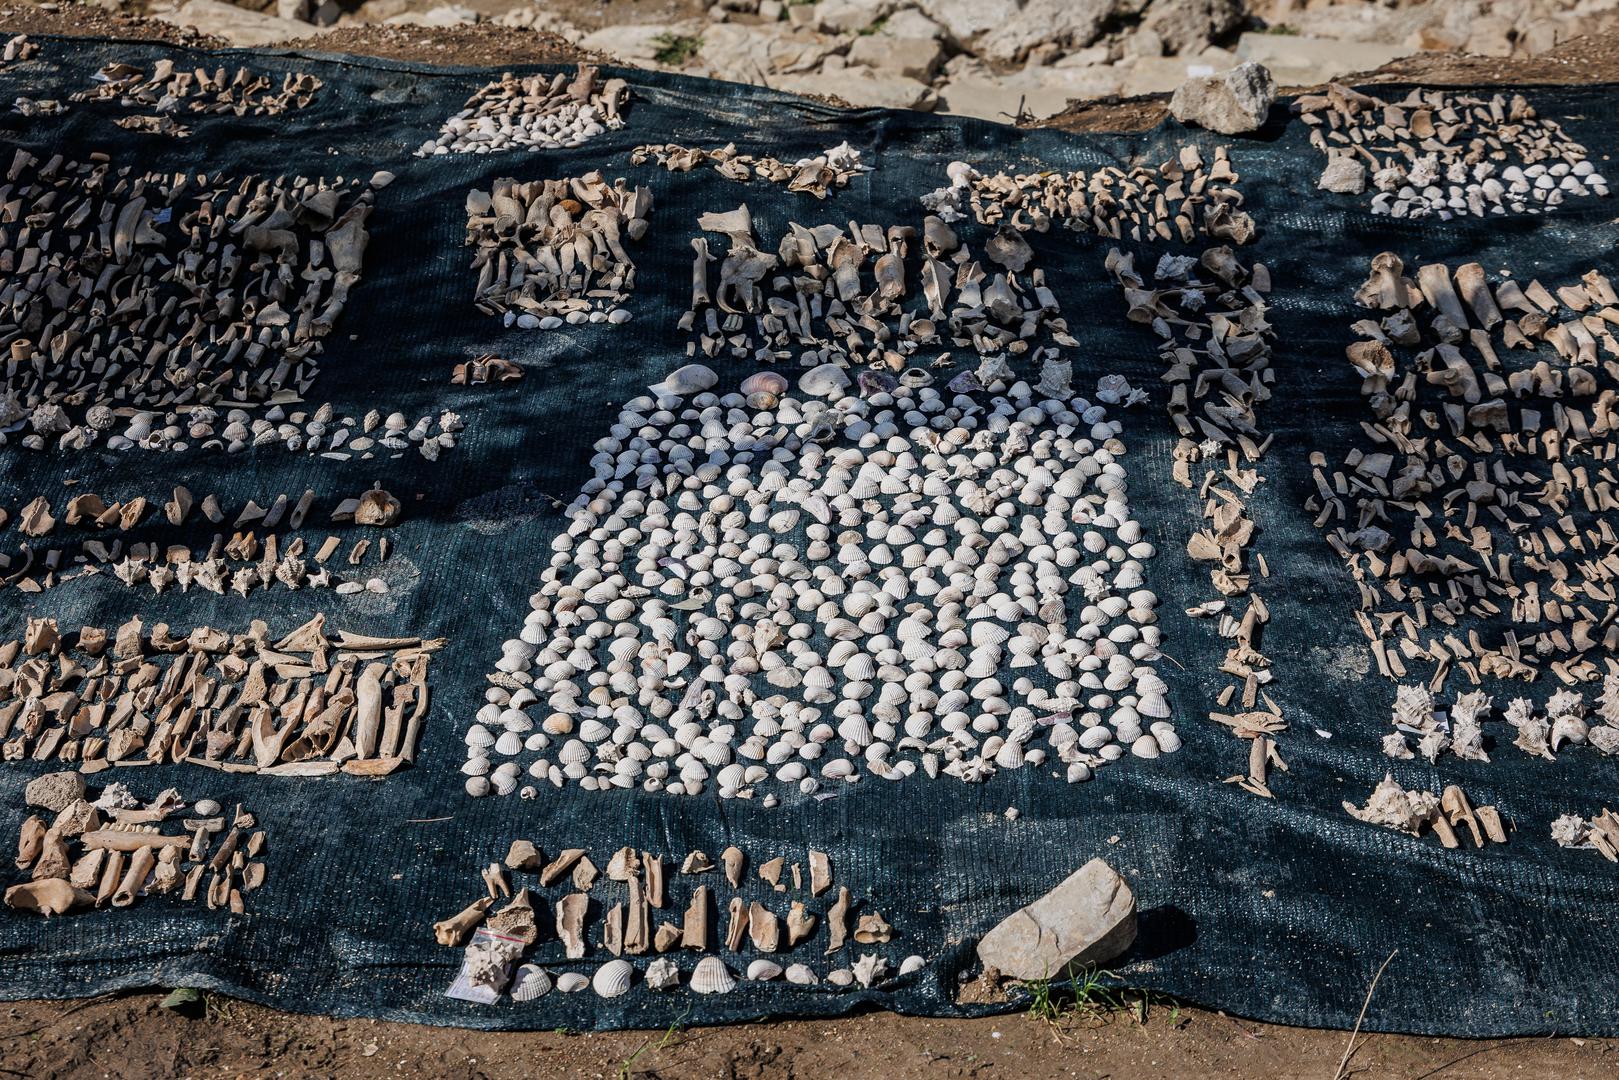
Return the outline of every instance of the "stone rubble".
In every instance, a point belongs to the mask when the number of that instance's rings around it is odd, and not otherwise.
[[[659,14],[608,0],[602,5],[565,5],[552,0],[507,0],[475,6],[441,0],[365,0],[351,10],[335,0],[242,0],[239,7],[216,0],[159,0],[157,17],[224,36],[239,45],[265,45],[344,25],[375,23],[447,27],[484,22],[549,31],[631,65],[762,85],[797,93],[837,97],[857,107],[888,107],[947,112],[1004,122],[1053,116],[1074,100],[1170,93],[1190,78],[1223,75],[1246,61],[1268,67],[1278,86],[1312,86],[1422,51],[1458,51],[1487,56],[1525,56],[1543,53],[1569,38],[1619,25],[1619,6],[1557,0],[1388,1],[1343,0],[1012,0],[717,0],[704,12],[696,5],[668,5]]]

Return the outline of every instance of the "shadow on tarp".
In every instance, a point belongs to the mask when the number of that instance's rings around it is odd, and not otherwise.
[[[65,99],[111,60],[312,70],[326,83],[311,109],[271,119],[188,118],[196,134],[179,142],[119,130],[115,103],[76,104],[58,118],[0,117],[6,141],[44,154],[101,152],[139,168],[365,177],[384,167],[398,176],[379,196],[364,278],[325,350],[312,402],[421,415],[452,408],[468,425],[462,444],[441,459],[337,463],[262,449],[242,456],[0,452],[0,506],[73,483],[111,499],[159,495],[176,482],[231,503],[311,488],[331,500],[381,481],[406,503],[388,595],[356,602],[317,592],[150,596],[92,577],[34,595],[0,592],[0,631],[16,635],[29,615],[111,627],[127,618],[237,628],[258,617],[279,632],[324,609],[340,628],[449,638],[433,667],[434,705],[417,767],[385,781],[280,780],[177,767],[119,770],[116,778],[151,796],[165,787],[249,806],[269,832],[269,879],[244,918],[166,899],[48,921],[0,910],[0,996],[82,997],[127,987],[193,985],[296,1011],[484,1028],[595,1029],[830,1015],[879,1006],[905,1013],[963,1017],[954,988],[974,974],[973,943],[989,927],[1099,853],[1128,878],[1143,908],[1138,945],[1113,968],[1125,981],[1248,1018],[1311,1026],[1351,1026],[1377,964],[1398,944],[1366,1020],[1368,1029],[1455,1035],[1619,1034],[1613,1002],[1616,869],[1590,853],[1554,848],[1547,827],[1561,812],[1592,813],[1613,798],[1619,766],[1584,749],[1551,764],[1504,751],[1493,764],[1389,762],[1377,751],[1394,692],[1367,671],[1351,585],[1304,511],[1312,449],[1336,459],[1356,436],[1361,398],[1342,353],[1357,314],[1349,300],[1372,253],[1395,248],[1410,262],[1471,259],[1556,283],[1613,263],[1615,204],[1590,199],[1543,217],[1445,224],[1372,218],[1356,200],[1314,192],[1322,162],[1301,125],[1269,124],[1258,139],[1225,140],[1170,124],[1129,137],[1021,130],[961,118],[873,110],[845,113],[762,89],[632,70],[629,125],[575,150],[414,158],[411,153],[494,72],[356,58],[43,38],[40,57],[0,72],[0,95]],[[1203,719],[1220,687],[1221,640],[1182,612],[1207,595],[1205,573],[1180,555],[1198,513],[1192,494],[1174,485],[1154,341],[1130,323],[1102,264],[1112,241],[1062,231],[1030,237],[1075,337],[1076,387],[1116,371],[1156,394],[1124,420],[1134,507],[1162,555],[1148,567],[1167,642],[1166,678],[1186,748],[1153,763],[1127,760],[1074,787],[1030,767],[979,783],[865,781],[823,802],[794,796],[772,811],[750,802],[542,788],[534,801],[464,796],[461,740],[503,639],[520,626],[564,504],[588,475],[591,449],[626,400],[684,359],[691,235],[699,213],[747,202],[770,245],[788,223],[921,222],[917,196],[943,183],[943,164],[957,158],[1016,172],[1164,161],[1185,141],[1229,145],[1261,234],[1247,253],[1273,270],[1277,388],[1260,421],[1277,436],[1252,508],[1271,573],[1266,651],[1276,660],[1275,696],[1291,720],[1272,802],[1219,783],[1246,761],[1246,747]],[[588,993],[482,1007],[444,998],[461,953],[434,945],[431,926],[478,895],[477,871],[519,837],[601,855],[626,844],[672,856],[736,844],[758,859],[823,847],[863,910],[879,909],[898,932],[884,956],[925,955],[929,966],[876,992],[752,983],[716,999],[636,989],[609,1004]],[[473,309],[464,210],[465,192],[501,176],[567,176],[598,168],[652,186],[657,198],[627,325],[511,335]],[[726,143],[791,160],[847,138],[877,167],[823,203],[770,186],[628,165],[628,150],[641,142]],[[1455,851],[1349,820],[1339,802],[1362,799],[1390,767],[1408,787],[1460,782],[1476,803],[1495,803],[1515,829],[1509,845]],[[1613,88],[1540,89],[1534,101],[1603,159],[1616,148]],[[489,350],[524,364],[529,377],[511,390],[449,387],[451,365]],[[26,781],[49,767],[28,761],[0,767],[0,835],[15,836]],[[1150,270],[1158,249],[1125,243]],[[535,958],[554,965],[560,946],[549,940]],[[791,955],[826,971],[832,959]],[[723,380],[746,369],[719,362]]]

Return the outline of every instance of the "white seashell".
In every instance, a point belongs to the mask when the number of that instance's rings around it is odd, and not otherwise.
[[[853,985],[855,978],[854,974],[846,969],[835,969],[827,974],[826,981],[838,987],[847,987]]]
[[[690,364],[677,369],[669,374],[662,382],[648,387],[656,395],[686,396],[708,390],[717,384],[718,376],[711,368],[700,364]]]
[[[699,960],[689,979],[689,986],[694,992],[702,994],[723,994],[731,992],[736,986],[735,978],[720,959],[714,956],[706,956]]]
[[[752,961],[747,968],[747,978],[751,981],[767,981],[777,978],[783,974],[782,966],[768,959],[760,958]]]
[[[466,793],[470,796],[476,798],[488,795],[491,788],[490,780],[485,776],[473,776],[468,778],[465,784]]]
[[[628,961],[621,959],[614,959],[602,965],[596,972],[591,981],[595,993],[605,999],[616,998],[629,990],[633,980],[634,968]]]
[[[785,977],[788,982],[797,985],[815,985],[820,981],[811,968],[801,963],[791,964],[786,970]]]
[[[466,745],[473,748],[485,748],[493,746],[496,741],[495,736],[486,728],[480,724],[474,724],[468,730],[464,739]]]
[[[913,954],[905,958],[900,965],[898,972],[900,976],[908,975],[922,969],[926,966],[926,962],[922,956]]]
[[[564,993],[575,993],[585,989],[591,985],[591,980],[583,974],[576,972],[566,972],[557,977],[555,981],[555,986],[558,991]]]
[[[553,983],[549,974],[542,968],[534,964],[523,964],[516,971],[509,992],[511,997],[517,1001],[530,1001],[542,996],[552,989]]]

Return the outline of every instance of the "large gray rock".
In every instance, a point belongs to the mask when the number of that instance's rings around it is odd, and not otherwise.
[[[931,80],[943,59],[943,49],[939,41],[930,37],[896,37],[885,32],[857,37],[849,48],[847,59],[850,64],[863,65],[881,72],[896,74],[923,81]]]
[[[158,20],[181,26],[192,27],[204,33],[222,37],[237,47],[253,47],[273,44],[316,33],[320,30],[308,24],[247,10],[219,0],[187,0],[177,10],[155,14]]]
[[[894,10],[895,0],[821,0],[815,6],[816,24],[823,32],[839,34],[852,34],[864,30]]]
[[[919,6],[927,16],[942,26],[956,44],[965,45],[992,28],[1002,25],[1018,14],[1021,4],[1016,0],[921,0]]]
[[[1027,4],[1015,15],[984,33],[978,44],[980,54],[990,60],[1010,62],[1020,60],[1036,47],[1052,42],[1064,50],[1084,47],[1097,40],[1106,21],[1121,8],[1121,0],[1028,0]]]
[[[1198,76],[1188,79],[1176,89],[1170,103],[1170,112],[1178,120],[1224,134],[1236,134],[1256,130],[1262,126],[1276,95],[1276,86],[1270,72],[1261,64],[1246,62],[1221,75]]]
[[[877,74],[860,68],[848,68],[841,71],[788,75],[772,81],[772,87],[788,92],[841,98],[857,108],[876,107],[931,111],[938,105],[938,95],[931,87],[917,80],[896,75]]]
[[[1174,55],[1195,55],[1212,42],[1237,27],[1242,20],[1243,12],[1236,0],[1154,0],[1142,25],[1161,39],[1165,51]]]
[[[1099,857],[1090,861],[1044,896],[1013,913],[987,933],[977,944],[977,953],[984,967],[997,969],[1004,976],[1022,981],[1061,977],[1067,968],[1101,965],[1122,954],[1136,940],[1136,900],[1126,881]]]

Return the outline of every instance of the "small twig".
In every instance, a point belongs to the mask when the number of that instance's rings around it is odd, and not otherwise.
[[[453,820],[453,815],[443,817],[424,819],[409,819],[403,822],[403,824],[412,824],[435,823],[443,822]]]
[[[1399,951],[1396,947],[1388,956],[1375,974],[1369,986],[1354,1028],[1351,1034],[1350,1039],[1332,1080],[1346,1080],[1348,1063],[1356,1049],[1356,1040],[1377,984],[1385,969]]]

